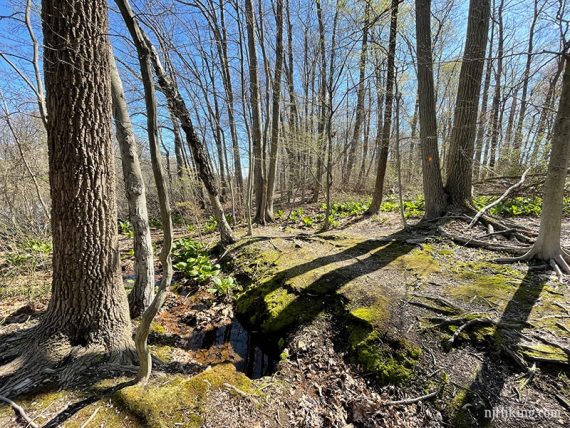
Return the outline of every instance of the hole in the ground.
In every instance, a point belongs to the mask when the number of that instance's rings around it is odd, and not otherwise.
[[[277,356],[271,345],[263,341],[260,334],[248,331],[240,322],[234,319],[232,322],[218,327],[198,332],[192,335],[187,345],[189,349],[195,352],[199,359],[206,363],[216,363],[226,361],[231,361],[239,371],[254,379],[270,374],[275,370],[277,363]]]

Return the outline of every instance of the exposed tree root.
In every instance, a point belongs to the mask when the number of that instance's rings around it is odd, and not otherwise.
[[[471,238],[447,232],[443,227],[439,226],[438,229],[441,235],[459,244],[472,247],[482,248],[494,251],[511,253],[512,254],[523,254],[528,251],[528,248],[512,245],[508,245],[484,241],[476,238]]]
[[[399,400],[393,401],[386,401],[381,403],[382,407],[383,406],[406,405],[415,403],[426,400],[430,398],[434,397],[439,393],[440,389],[438,389],[428,394],[421,396],[408,399]],[[378,414],[383,411],[381,410],[376,413]]]
[[[77,383],[88,368],[103,365],[109,368],[120,368],[122,372],[126,364],[133,364],[136,360],[134,349],[128,346],[122,349],[108,350],[102,345],[73,346],[66,337],[59,335],[44,336],[38,330],[31,338],[27,345],[19,347],[20,354],[7,364],[0,366],[0,395],[14,397],[30,391],[48,382],[63,386],[69,386]]]
[[[561,253],[552,258],[547,261],[549,266],[554,270],[557,275],[559,280],[562,281],[564,275],[570,275],[569,258],[565,249],[561,248]],[[537,250],[533,247],[527,251],[523,254],[517,257],[501,258],[495,260],[496,263],[503,263],[503,264],[529,261],[536,258]]]

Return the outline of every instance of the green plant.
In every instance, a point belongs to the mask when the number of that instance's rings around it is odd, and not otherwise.
[[[211,278],[216,277],[220,272],[220,265],[212,263],[205,248],[197,241],[187,238],[183,238],[175,242],[173,253],[174,257],[174,268],[188,277],[196,279],[199,282],[205,282]]]
[[[542,198],[535,196],[530,196],[526,197],[520,196],[505,199],[498,204],[489,209],[488,214],[508,217],[527,216],[540,216],[542,205]],[[487,205],[496,200],[496,196],[477,196],[473,201],[475,206],[479,209]],[[564,198],[564,214],[570,214],[570,198]]]
[[[161,220],[156,218],[153,218],[149,219],[149,227],[154,228],[161,228],[162,226]]]
[[[120,220],[118,224],[119,226],[119,233],[129,238],[132,238],[134,234],[132,224],[127,220]]]
[[[47,255],[52,253],[52,245],[51,241],[44,241],[37,239],[33,239],[27,241],[24,246],[24,249],[34,253]]]
[[[212,216],[210,216],[207,220],[205,224],[203,229],[203,233],[211,233],[215,231],[217,227],[218,224],[216,219]]]
[[[274,215],[275,220],[278,220],[283,218],[284,216],[284,211],[280,209],[275,212]]]
[[[232,298],[235,292],[240,290],[239,286],[233,277],[229,276],[221,277],[217,276],[212,278],[212,287],[208,288],[209,292],[222,296],[226,298]]]
[[[313,225],[313,220],[312,218],[308,216],[304,216],[302,219],[302,225],[305,227],[311,228]]]

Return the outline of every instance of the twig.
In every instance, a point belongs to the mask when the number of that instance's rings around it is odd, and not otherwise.
[[[522,175],[520,180],[512,186],[507,189],[500,197],[486,206],[479,210],[470,223],[469,222],[468,228],[473,227],[477,223],[479,219],[486,211],[495,206],[501,202],[514,190],[521,186],[524,182],[527,174],[530,170],[529,167]]]
[[[439,389],[428,394],[421,396],[413,398],[394,401],[386,401],[380,404],[383,406],[402,405],[403,405],[416,403],[433,397],[437,395],[439,391]],[[380,411],[379,411],[374,414],[376,414],[380,413]]]
[[[85,428],[94,418],[98,412],[100,408],[101,407],[97,407],[93,413],[91,415],[81,426],[81,428]]]
[[[452,347],[454,342],[461,333],[468,327],[474,324],[486,324],[497,325],[496,321],[488,318],[476,318],[470,320],[459,326],[451,337],[446,343],[446,347],[448,350]]]
[[[3,401],[8,404],[22,417],[29,427],[34,428],[39,428],[39,425],[38,425],[32,421],[34,420],[30,418],[26,413],[22,407],[18,405],[13,401],[5,397],[0,395],[0,400]]]
[[[236,387],[235,386],[228,383],[226,383],[223,385],[227,388],[232,390],[242,397],[250,400],[254,402],[258,402],[258,400],[251,394],[249,394]]]

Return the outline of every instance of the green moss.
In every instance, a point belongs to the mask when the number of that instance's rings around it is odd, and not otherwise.
[[[166,379],[162,378],[156,379],[150,384],[146,386],[132,386],[119,391],[115,397],[118,403],[129,411],[148,426],[157,427],[170,427],[174,426],[197,427],[201,425],[204,412],[213,410],[207,408],[208,395],[216,390],[224,389],[226,384],[232,385],[244,393],[255,395],[261,394],[254,386],[250,379],[243,374],[236,371],[235,367],[229,363],[224,363],[213,367],[191,378],[179,375],[169,375]]]
[[[119,428],[132,427],[138,427],[141,425],[139,420],[132,415],[125,409],[120,406],[117,406],[113,399],[104,399],[85,407],[80,410],[69,419],[65,424],[65,428],[79,428],[84,426],[88,419],[92,417],[89,422],[88,426],[93,427]]]
[[[25,409],[26,413],[31,417],[36,418],[35,422],[42,425],[50,419],[50,414],[42,415],[42,414],[46,408],[50,407],[57,408],[59,402],[61,406],[67,402],[70,395],[70,393],[66,391],[50,391],[46,392],[41,392],[36,394],[19,397],[17,400],[18,405]],[[11,406],[0,401],[0,426],[14,426],[11,422],[15,417],[15,413]]]
[[[349,313],[347,321],[348,338],[352,353],[352,358],[365,372],[374,374],[378,382],[383,385],[390,384],[398,385],[407,382],[413,375],[413,368],[421,354],[421,350],[408,341],[390,334],[385,324],[389,316],[387,310],[386,301],[381,301],[369,307],[361,307],[353,310]]]
[[[152,321],[150,328],[150,332],[153,333],[160,335],[163,335],[168,333],[165,327],[155,321]]]
[[[426,277],[433,273],[440,272],[440,265],[433,255],[434,247],[429,244],[424,244],[422,248],[417,248],[411,251],[411,252],[396,259],[405,269],[413,271],[419,275],[419,276]]]
[[[379,296],[374,304],[370,306],[359,307],[350,311],[351,315],[356,318],[366,322],[375,327],[380,327],[389,318],[389,314],[388,310],[389,300],[383,296]]]
[[[150,345],[149,347],[152,355],[157,358],[161,361],[165,363],[171,363],[174,359],[174,352],[176,348],[166,345]]]
[[[549,361],[559,363],[570,363],[569,356],[564,349],[553,345],[538,343],[534,343],[530,346],[521,346],[521,353],[527,358],[532,360]]]
[[[407,341],[395,339],[388,335],[382,334],[375,330],[371,332],[362,340],[357,340],[363,335],[363,331],[359,330],[351,334],[353,357],[354,361],[360,365],[365,372],[374,374],[379,383],[383,385],[390,384],[398,385],[406,382],[413,376],[413,369],[422,351]]]
[[[448,411],[451,417],[452,417],[453,425],[458,428],[464,428],[472,426],[470,418],[464,407],[468,402],[469,396],[469,389],[459,389],[453,397],[449,401]]]

